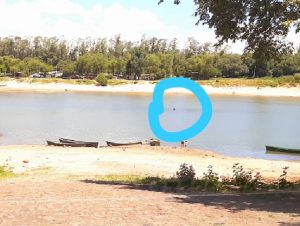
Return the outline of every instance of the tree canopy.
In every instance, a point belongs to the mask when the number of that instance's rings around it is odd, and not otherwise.
[[[109,40],[103,39],[92,39],[90,38],[73,41],[62,40],[57,38],[48,38],[36,37],[29,39],[24,39],[17,37],[0,38],[0,75],[20,75],[19,71],[25,76],[40,72],[46,72],[54,70],[61,70],[66,77],[83,77],[95,78],[99,73],[103,73],[109,78],[116,76],[127,78],[145,78],[159,79],[172,76],[186,76],[198,79],[206,79],[219,76],[226,77],[252,77],[271,76],[292,75],[300,71],[300,53],[288,53],[264,62],[255,61],[254,53],[246,53],[242,55],[229,53],[226,49],[219,48],[215,49],[210,43],[200,43],[193,38],[188,38],[185,47],[179,49],[176,39],[168,40],[155,37],[147,38],[144,37],[138,42],[125,41],[118,35]]]
[[[258,63],[266,62],[278,56],[278,54],[284,54],[291,50],[291,45],[283,40],[289,32],[291,27],[294,27],[296,32],[300,32],[300,0],[228,0],[193,0],[196,7],[194,14],[198,19],[196,24],[202,23],[207,25],[215,30],[216,37],[219,39],[218,45],[221,45],[225,42],[231,40],[234,42],[238,40],[246,41],[247,45],[245,49],[245,52],[253,53],[253,57]],[[180,4],[181,0],[174,0],[174,4]],[[164,2],[164,0],[160,0],[158,3]]]

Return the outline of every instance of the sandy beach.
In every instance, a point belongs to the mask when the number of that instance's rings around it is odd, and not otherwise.
[[[129,174],[159,176],[173,176],[183,162],[193,165],[198,176],[202,176],[203,172],[206,172],[209,165],[212,165],[214,171],[223,176],[231,176],[233,164],[238,163],[242,164],[247,170],[252,170],[255,172],[261,172],[266,179],[272,180],[277,178],[281,175],[282,167],[289,166],[288,175],[290,180],[300,180],[300,161],[275,161],[259,159],[227,157],[211,152],[203,150],[196,150],[167,147],[153,147],[142,145],[131,147],[121,147],[119,148],[107,147],[95,149],[91,148],[52,147],[41,145],[22,145],[20,146],[0,146],[0,165],[8,165],[16,173],[27,173],[34,172],[41,169],[47,169],[47,173],[58,175],[96,175],[119,174]]]
[[[108,86],[104,87],[92,85],[80,85],[57,83],[42,84],[36,83],[23,83],[15,81],[9,81],[1,83],[6,86],[0,86],[0,92],[101,92],[124,93],[143,93],[150,94],[153,92],[155,85],[150,82],[146,81],[141,81],[137,84],[128,84],[124,85]],[[259,96],[282,97],[300,97],[300,87],[293,87],[289,88],[285,87],[278,87],[274,88],[268,87],[261,88],[253,87],[213,87],[208,85],[204,85],[203,87],[209,95],[226,95],[249,96]],[[168,89],[167,93],[191,94],[191,92],[185,89],[181,88]]]

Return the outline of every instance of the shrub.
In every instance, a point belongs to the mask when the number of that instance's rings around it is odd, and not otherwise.
[[[247,190],[257,190],[257,188],[263,185],[262,177],[260,173],[259,172],[257,173],[253,176],[253,175],[252,171],[245,171],[243,167],[243,166],[238,163],[237,163],[233,165],[233,174],[232,181],[233,185],[240,186],[240,190],[242,191]]]
[[[107,80],[107,79],[103,73],[101,73],[96,77],[96,81],[99,85],[103,86],[107,86],[108,81]]]
[[[287,169],[288,171],[289,167],[283,167],[283,171],[278,180],[276,184],[278,184],[278,188],[280,189],[285,188],[290,186],[290,184],[287,180]]]
[[[105,76],[108,80],[113,79],[113,75],[111,74],[106,74],[106,76]]]
[[[300,83],[300,73],[296,73],[294,76],[295,81],[299,83]]]
[[[179,180],[182,185],[191,185],[191,184],[195,178],[195,171],[192,165],[189,165],[185,163],[184,163],[182,164],[181,164],[179,169],[176,173],[176,176],[178,180]]]
[[[211,164],[210,166],[209,164],[207,172],[203,173],[203,175],[202,179],[204,188],[206,191],[218,191],[219,189],[220,182],[219,181],[219,177],[217,173],[213,172]]]

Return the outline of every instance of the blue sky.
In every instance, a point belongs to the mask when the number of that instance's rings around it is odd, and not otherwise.
[[[104,38],[110,38],[117,34],[121,34],[124,39],[134,41],[140,40],[142,36],[164,38],[170,39],[175,38],[179,39],[179,43],[183,48],[187,37],[194,37],[201,43],[208,42],[215,43],[216,39],[213,30],[201,25],[195,26],[197,19],[192,15],[195,9],[193,0],[184,0],[179,6],[172,4],[173,0],[165,0],[165,3],[158,5],[158,0],[0,0],[0,21],[9,21],[6,23],[0,22],[0,36],[2,37],[11,35],[24,37],[40,35],[41,36],[56,36],[68,39],[73,39],[89,37],[95,38],[99,37]],[[229,52],[242,52],[244,44],[239,42],[235,44],[229,43],[230,47]],[[299,35],[291,34],[288,39],[299,45],[300,40]]]

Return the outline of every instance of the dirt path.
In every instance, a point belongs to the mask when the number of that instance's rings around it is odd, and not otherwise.
[[[1,208],[0,217],[0,225],[99,225],[225,225],[300,225],[300,193],[280,194],[225,195],[219,194],[174,194],[166,192],[160,192],[129,187],[125,185],[102,184],[91,181],[89,183],[79,180],[73,180],[60,178],[34,177],[30,176],[25,178],[16,178],[0,181],[0,204]]]

